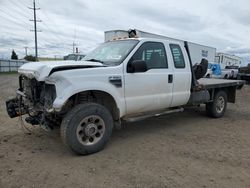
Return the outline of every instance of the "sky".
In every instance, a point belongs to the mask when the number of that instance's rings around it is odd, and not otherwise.
[[[187,0],[156,0],[152,1],[144,0],[129,1],[119,0],[93,0],[89,1],[85,0],[36,0],[36,5],[41,9],[37,11],[37,18],[43,22],[37,22],[37,28],[43,32],[38,32],[38,50],[39,56],[46,57],[61,57],[72,52],[73,41],[81,53],[85,54],[104,41],[104,31],[118,29],[122,29],[126,30],[135,28],[141,30],[210,46],[217,48],[217,52],[221,52],[233,54],[242,57],[245,63],[250,62],[250,1],[248,0]],[[33,22],[28,20],[33,18],[33,11],[27,7],[32,7],[33,0],[0,0],[0,58],[9,58],[13,48],[21,59],[25,54],[25,48],[26,46],[29,54],[34,54],[34,32],[29,31],[34,29]]]

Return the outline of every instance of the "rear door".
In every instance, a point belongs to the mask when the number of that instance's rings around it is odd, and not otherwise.
[[[170,106],[172,101],[173,76],[173,72],[172,68],[169,64],[167,58],[165,46],[162,42],[143,42],[137,50],[127,63],[124,68],[125,94],[127,114],[131,114],[150,111],[155,110],[166,108]],[[143,60],[146,62],[148,70],[146,72],[138,73],[127,73],[127,64],[134,60]]]
[[[171,43],[170,42],[169,46],[171,53],[170,53],[172,57],[170,58],[170,62],[174,65],[173,69],[174,73],[173,82],[173,98],[171,106],[173,107],[183,105],[187,103],[189,99],[190,95],[191,83],[191,78],[192,80],[190,65],[188,59],[188,57],[183,44]]]

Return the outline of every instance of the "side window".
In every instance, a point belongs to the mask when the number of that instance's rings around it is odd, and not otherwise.
[[[172,54],[175,68],[185,68],[185,63],[181,48],[180,47],[179,45],[175,44],[170,44],[170,47]]]
[[[148,70],[149,69],[155,69],[164,68],[168,68],[167,60],[166,55],[165,48],[163,44],[158,42],[146,42],[144,43],[143,43],[130,60],[130,61],[137,60],[143,60],[146,62]]]

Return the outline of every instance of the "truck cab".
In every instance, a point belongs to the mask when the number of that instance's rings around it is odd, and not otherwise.
[[[183,44],[172,41],[165,41],[154,39],[135,39],[139,42],[123,63],[123,77],[125,85],[124,89],[126,104],[126,110],[127,114],[139,113],[142,112],[167,108],[184,104],[188,101],[190,96],[191,74],[188,58],[185,52]],[[146,66],[145,70],[140,69],[141,64],[145,64]],[[139,66],[139,69],[135,68]]]

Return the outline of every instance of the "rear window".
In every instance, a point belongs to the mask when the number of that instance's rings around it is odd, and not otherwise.
[[[170,47],[172,54],[175,68],[185,68],[185,63],[181,48],[180,47],[179,45],[175,44],[170,44]]]

